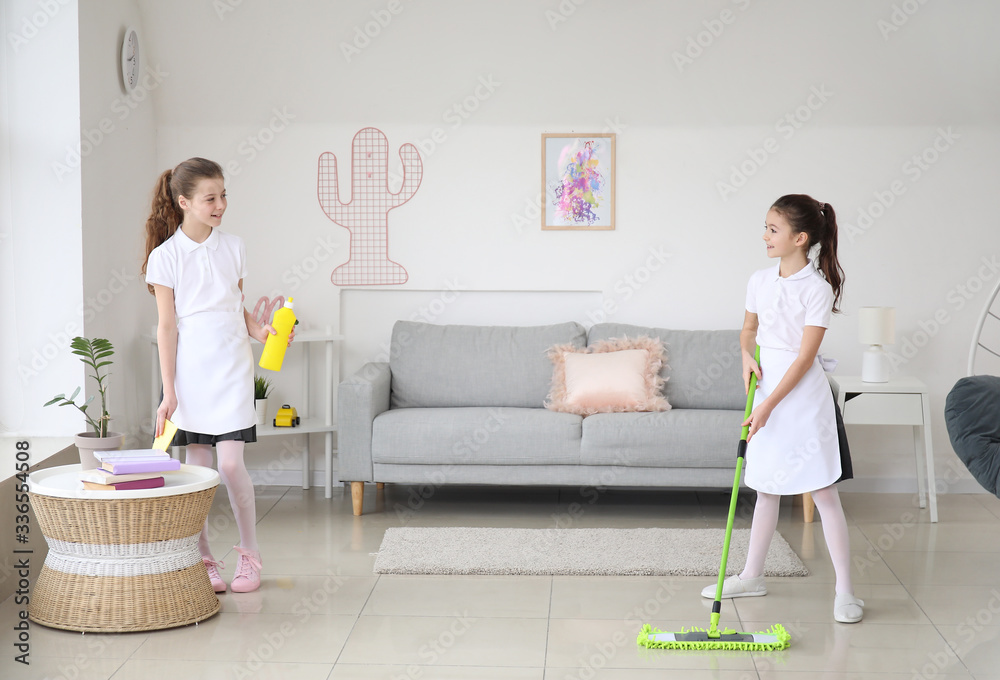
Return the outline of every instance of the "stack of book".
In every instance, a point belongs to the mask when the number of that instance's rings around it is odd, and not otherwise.
[[[153,449],[98,451],[94,453],[101,464],[100,468],[80,472],[80,478],[86,490],[136,490],[162,487],[165,483],[165,475],[180,469],[180,461],[171,457],[166,451]]]

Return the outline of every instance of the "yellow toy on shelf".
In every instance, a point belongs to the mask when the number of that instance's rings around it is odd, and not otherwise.
[[[273,426],[278,427],[294,427],[300,425],[300,419],[297,414],[297,410],[285,403],[277,412],[273,421]]]

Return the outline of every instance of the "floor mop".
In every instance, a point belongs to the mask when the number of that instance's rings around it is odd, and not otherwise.
[[[790,645],[790,634],[778,623],[763,633],[744,633],[729,629],[719,630],[718,626],[721,610],[721,601],[741,475],[745,457],[749,427],[744,426],[738,449],[737,462],[715,598],[708,630],[700,628],[683,629],[679,632],[664,632],[645,624],[640,631],[637,642],[642,647],[669,649],[771,651],[785,649]],[[744,420],[748,419],[752,411],[757,381],[756,374],[751,374],[749,390],[746,403]],[[755,360],[760,363],[760,348],[756,347]]]

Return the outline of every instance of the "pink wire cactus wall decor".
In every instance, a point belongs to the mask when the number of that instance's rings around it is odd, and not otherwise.
[[[388,212],[407,202],[416,192],[422,180],[422,162],[416,147],[411,144],[404,144],[399,151],[403,167],[403,179],[401,189],[396,193],[390,192],[388,186],[388,140],[381,130],[370,127],[361,129],[352,139],[351,198],[346,204],[340,201],[336,156],[328,151],[320,155],[318,163],[318,200],[328,219],[350,231],[349,261],[335,268],[330,279],[337,286],[362,285],[388,285],[405,283],[409,278],[404,267],[388,258]]]
[[[258,323],[262,325],[270,323],[274,309],[280,308],[284,305],[285,299],[282,295],[277,295],[273,301],[266,296],[262,296],[256,303],[252,316]]]

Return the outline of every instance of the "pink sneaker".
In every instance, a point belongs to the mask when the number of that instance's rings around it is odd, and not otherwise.
[[[221,577],[218,570],[219,566],[224,568],[224,563],[215,561],[209,557],[203,557],[203,562],[206,566],[209,578],[215,593],[225,593],[228,587]]]
[[[231,584],[233,592],[240,593],[252,592],[260,588],[260,574],[262,565],[259,552],[252,551],[234,546],[239,556],[234,578]]]

